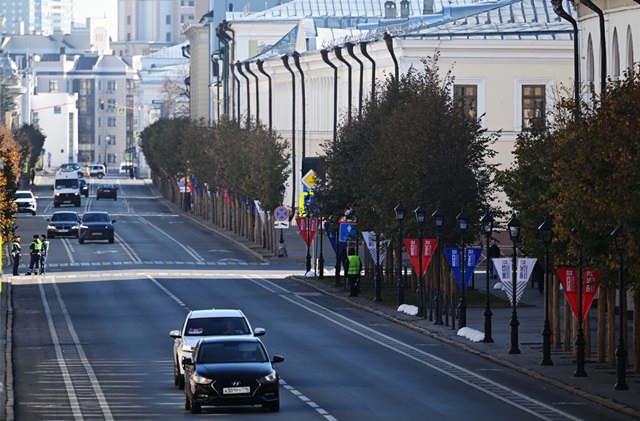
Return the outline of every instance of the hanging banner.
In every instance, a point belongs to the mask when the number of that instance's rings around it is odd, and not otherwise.
[[[333,250],[337,255],[339,251],[338,248],[338,239],[336,234],[337,234],[334,230],[332,224],[328,222],[325,222],[323,226],[330,244]]]
[[[516,304],[518,304],[530,278],[537,259],[535,258],[518,258],[517,261],[516,288]],[[493,258],[493,264],[496,269],[504,290],[511,304],[513,305],[513,292],[512,269],[512,258]]]
[[[362,235],[364,242],[368,249],[374,261],[378,265],[382,263],[386,255],[390,240],[380,239],[378,243],[377,238],[377,234],[372,231],[363,231]]]
[[[318,224],[318,218],[308,218],[296,217],[296,221],[298,228],[299,226],[300,233],[306,245],[309,246],[313,240],[315,236]]]
[[[578,287],[579,283],[578,270],[575,268],[562,267],[555,270],[558,275],[562,284],[565,294],[575,317],[578,318],[578,310],[579,298]],[[582,308],[582,316],[581,321],[585,319],[587,316],[599,287],[598,279],[600,278],[601,272],[593,269],[585,268],[583,271]]]
[[[424,275],[435,252],[438,243],[436,239],[423,239],[422,256],[422,273],[420,276]],[[410,257],[413,267],[416,272],[420,272],[420,260],[419,239],[410,239],[404,238],[404,245]]]
[[[483,248],[469,248],[465,248],[466,259],[465,260],[465,289],[467,289],[475,269],[479,263],[479,259],[482,254]],[[458,286],[458,288],[462,289],[461,270],[461,256],[462,252],[460,248],[445,248],[445,253],[451,269]]]

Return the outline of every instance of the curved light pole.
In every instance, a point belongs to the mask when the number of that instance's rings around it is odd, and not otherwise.
[[[549,248],[552,241],[553,233],[552,229],[553,225],[548,215],[543,222],[538,228],[545,251],[545,260],[544,264],[545,268],[544,300],[545,316],[544,325],[542,333],[543,339],[543,358],[541,362],[541,366],[546,366],[553,365],[550,355],[551,351],[551,341],[552,331],[549,318],[550,308],[549,296],[550,291]]]
[[[514,213],[507,225],[513,246],[512,257],[512,315],[510,323],[511,329],[511,347],[508,354],[520,354],[520,351],[518,347],[518,330],[519,322],[517,316],[517,256],[517,241],[519,241],[521,224]]]
[[[407,210],[405,206],[401,202],[400,201],[394,209],[395,213],[399,226],[399,231],[397,249],[396,269],[397,273],[398,301],[398,305],[404,304],[404,282],[402,274],[402,251],[403,235],[402,226]]]
[[[614,387],[614,390],[628,390],[628,386],[626,383],[626,361],[627,353],[625,347],[623,331],[623,300],[626,295],[624,292],[624,270],[623,263],[624,241],[623,226],[618,226],[611,234],[613,238],[614,245],[619,255],[619,326],[619,336],[618,343],[615,354],[617,358],[617,381]]]
[[[469,217],[463,208],[456,217],[461,235],[461,258],[460,262],[461,268],[461,281],[462,291],[458,306],[459,312],[459,328],[463,328],[466,327],[466,314],[467,306],[465,296],[465,271],[466,263],[464,235],[468,227]]]
[[[419,237],[418,235],[419,245],[419,256],[418,260],[419,264],[418,279],[418,300],[419,304],[418,317],[426,317],[427,313],[425,310],[425,303],[423,279],[422,273],[423,271],[422,263],[423,247],[423,228],[426,216],[426,211],[422,203],[414,210],[414,211],[418,225],[418,229]]]
[[[490,268],[492,263],[490,260],[490,239],[492,234],[494,219],[489,213],[488,207],[485,213],[480,220],[481,225],[486,238],[486,250],[487,254],[486,275],[486,298],[484,315],[485,319],[484,329],[485,333],[483,340],[484,343],[493,343],[494,341],[492,337],[492,313],[490,305],[490,275],[491,277]]]
[[[435,316],[435,325],[443,325],[442,314],[440,308],[440,299],[441,269],[441,246],[440,241],[441,229],[444,223],[445,215],[438,205],[437,210],[432,213],[432,215],[437,231],[437,244],[436,277],[436,288],[434,296]]]

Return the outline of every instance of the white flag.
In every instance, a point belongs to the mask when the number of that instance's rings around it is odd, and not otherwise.
[[[516,286],[516,304],[519,303],[521,297],[531,276],[534,266],[537,260],[536,258],[518,258],[517,261]],[[513,305],[513,292],[512,269],[512,258],[495,258],[493,260],[494,266],[497,270],[500,280],[504,286],[504,290],[511,304]]]

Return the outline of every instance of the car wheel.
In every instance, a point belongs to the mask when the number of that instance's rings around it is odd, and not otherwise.
[[[99,196],[96,196],[96,200],[99,200],[100,199]]]
[[[84,239],[78,239],[79,244],[84,244]]]
[[[263,405],[263,409],[264,408],[271,412],[279,412],[280,410],[280,403],[279,398],[277,401]]]
[[[117,201],[117,197],[114,197],[114,200]]]
[[[54,204],[54,208],[59,208],[60,205],[55,203]]]
[[[189,399],[185,393],[184,409],[188,411],[191,409],[191,403]]]
[[[190,413],[193,414],[197,414],[201,413],[201,405],[192,401],[190,403]]]
[[[34,210],[32,213],[32,216],[36,216],[36,212]]]
[[[55,234],[48,234],[48,238],[51,239],[55,238]]]
[[[98,174],[97,178],[98,177],[100,179],[102,179],[104,176],[104,174]]]
[[[108,243],[113,244],[114,242],[114,238],[112,237],[108,239]]]

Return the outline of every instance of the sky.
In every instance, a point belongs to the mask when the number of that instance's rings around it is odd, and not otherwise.
[[[115,40],[117,37],[117,6],[118,0],[75,0],[74,7],[74,20],[78,22],[84,23],[87,17],[108,17],[110,21],[109,29],[111,38]]]

